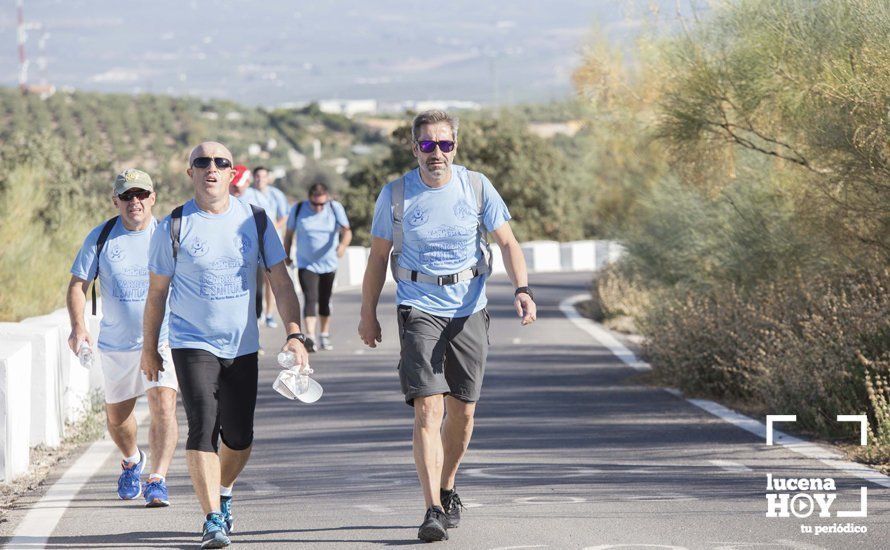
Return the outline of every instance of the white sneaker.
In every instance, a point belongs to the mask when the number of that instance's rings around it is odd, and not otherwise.
[[[333,350],[333,347],[330,341],[330,335],[320,334],[319,337],[319,345],[320,349],[328,351]]]
[[[273,328],[273,329],[278,327],[278,325],[273,316],[267,316],[265,319],[265,323],[268,328]]]

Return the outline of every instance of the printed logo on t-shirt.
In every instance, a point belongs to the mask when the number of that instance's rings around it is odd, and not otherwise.
[[[252,240],[248,236],[244,235],[238,235],[234,237],[233,241],[237,250],[243,255],[247,255],[252,247]]]
[[[423,265],[429,268],[433,268],[462,263],[468,261],[468,251],[465,240],[476,233],[468,227],[441,225],[430,231],[426,236],[426,241],[421,249],[420,260]]]
[[[125,259],[126,255],[123,249],[120,245],[116,243],[112,243],[108,251],[107,257],[110,262],[119,262]]]
[[[140,302],[145,301],[149,284],[149,277],[148,268],[144,266],[132,265],[113,275],[113,293],[114,298],[121,302]]]
[[[206,270],[201,273],[201,280],[200,293],[202,297],[212,300],[224,300],[242,297],[248,294],[247,270],[244,266],[245,262],[241,258],[223,257],[213,262]]]
[[[466,218],[471,217],[475,217],[476,213],[465,200],[461,199],[455,204],[453,208],[453,212],[456,218],[460,220],[468,219]]]
[[[198,237],[195,237],[188,247],[189,252],[192,257],[200,257],[205,255],[209,250],[209,246],[206,240],[204,240]]]
[[[408,214],[407,219],[410,224],[414,226],[419,226],[425,224],[429,219],[429,210],[421,206],[417,206]]]

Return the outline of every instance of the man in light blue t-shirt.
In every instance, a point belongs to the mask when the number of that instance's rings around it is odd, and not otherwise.
[[[315,341],[321,350],[333,350],[330,338],[331,311],[330,302],[339,258],[343,256],[353,236],[345,210],[341,203],[331,199],[327,186],[320,181],[309,187],[308,201],[298,202],[291,210],[287,220],[284,246],[289,255],[295,233],[297,238],[296,257],[299,281],[304,294],[304,321],[307,334],[315,335],[317,316],[320,317],[320,333]]]
[[[167,336],[167,318],[163,318],[159,339],[153,344],[165,367],[158,378],[150,381],[140,369],[140,358],[143,345],[143,315],[149,283],[148,262],[150,240],[158,224],[151,211],[156,199],[150,175],[139,170],[129,169],[118,175],[114,181],[112,201],[120,214],[96,227],[87,236],[72,266],[67,296],[67,305],[72,327],[68,342],[75,354],[82,345],[92,346],[93,342],[84,322],[84,310],[87,289],[98,273],[102,299],[102,317],[97,345],[103,376],[108,431],[123,457],[117,495],[122,499],[134,499],[143,494],[148,508],[169,505],[165,478],[178,438],[178,428],[175,412],[178,387]],[[147,395],[151,420],[149,435],[151,466],[148,481],[143,488],[140,477],[146,465],[146,454],[137,447],[137,428],[134,413],[136,398]]]
[[[414,458],[427,509],[417,537],[425,541],[446,540],[448,528],[459,524],[461,501],[454,489],[457,470],[471,438],[475,405],[480,396],[488,347],[489,316],[486,307],[485,282],[491,270],[485,233],[492,233],[501,251],[507,272],[515,288],[514,306],[523,326],[534,322],[537,312],[527,280],[525,259],[509,225],[510,215],[500,195],[485,176],[452,163],[457,149],[458,120],[442,111],[421,112],[412,122],[413,152],[419,167],[385,186],[378,197],[371,230],[372,244],[364,279],[359,336],[372,349],[383,338],[376,312],[389,257],[397,283],[396,297],[401,349],[399,376],[406,402],[414,407]]]
[[[284,322],[286,338],[282,351],[294,353],[297,365],[307,365],[307,355],[299,325],[299,303],[284,262],[284,250],[273,225],[264,211],[228,194],[234,175],[231,151],[217,142],[205,142],[191,150],[187,172],[194,188],[194,198],[175,210],[161,222],[151,241],[149,258],[150,284],[145,311],[142,368],[152,380],[163,370],[158,355],[149,349],[157,341],[169,291],[170,342],[188,424],[186,453],[190,476],[205,517],[201,547],[227,547],[232,526],[232,487],[250,456],[257,394],[259,334],[253,313],[259,265],[265,269],[278,300],[280,314]]]

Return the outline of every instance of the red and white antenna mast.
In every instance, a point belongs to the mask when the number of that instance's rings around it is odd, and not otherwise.
[[[18,51],[20,64],[19,83],[20,89],[24,92],[26,89],[27,79],[28,61],[26,57],[25,48],[26,33],[25,31],[23,9],[23,0],[16,0],[17,12],[17,24],[18,46]]]

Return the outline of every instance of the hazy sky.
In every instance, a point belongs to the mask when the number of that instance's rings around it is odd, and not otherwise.
[[[272,105],[284,102],[332,98],[369,98],[387,101],[430,99],[461,99],[485,103],[548,100],[569,94],[571,70],[577,65],[582,44],[596,32],[618,43],[629,43],[654,5],[670,11],[674,3],[663,0],[599,1],[560,0],[495,2],[457,0],[441,3],[390,0],[317,2],[272,0],[260,2],[236,0],[211,1],[25,0],[25,18],[28,24],[26,51],[30,61],[28,81],[94,90],[128,92],[146,91],[230,99],[248,103]],[[15,3],[7,0],[0,10],[0,85],[16,86],[19,71],[16,47]]]

